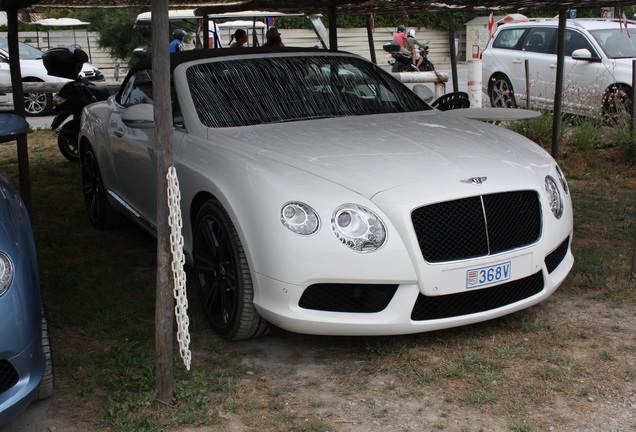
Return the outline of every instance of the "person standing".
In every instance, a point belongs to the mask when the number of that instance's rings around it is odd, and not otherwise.
[[[266,42],[261,46],[266,47],[286,47],[282,41],[281,36],[276,27],[271,27],[266,34]]]
[[[222,48],[223,46],[221,38],[221,34],[220,29],[218,25],[215,21],[209,19],[209,48]]]
[[[173,53],[174,52],[185,51],[185,48],[183,44],[183,39],[187,34],[183,29],[178,29],[174,31],[172,36],[173,38],[169,45],[169,52]]]

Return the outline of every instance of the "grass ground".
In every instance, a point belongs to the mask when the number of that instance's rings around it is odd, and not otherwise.
[[[28,136],[33,195],[33,222],[38,246],[45,306],[50,325],[57,379],[53,405],[58,415],[66,417],[82,430],[99,431],[383,431],[428,430],[458,431],[621,430],[636,428],[634,380],[636,376],[636,284],[630,274],[634,236],[634,206],[636,195],[636,171],[623,148],[611,145],[581,145],[567,140],[560,163],[569,181],[575,208],[575,266],[566,282],[549,300],[528,310],[482,324],[451,330],[410,336],[344,338],[295,335],[281,331],[265,338],[230,344],[212,334],[202,316],[194,290],[188,285],[193,357],[192,371],[186,371],[175,354],[175,403],[158,410],[154,403],[154,303],[156,250],[154,240],[133,226],[111,231],[94,230],[84,213],[79,166],[65,160],[57,149],[53,132],[33,131]],[[17,181],[17,155],[9,144],[0,146],[0,166]]]

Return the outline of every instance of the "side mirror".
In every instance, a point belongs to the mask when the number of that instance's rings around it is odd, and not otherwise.
[[[572,59],[576,60],[580,60],[593,61],[595,60],[592,56],[591,52],[587,49],[585,48],[581,48],[583,49],[578,49],[572,52],[572,56],[571,54]]]
[[[425,101],[425,102],[430,104],[433,99],[434,95],[432,90],[428,87],[425,85],[421,84],[417,84],[413,86],[412,91],[423,100]]]
[[[154,120],[154,106],[151,104],[137,104],[126,108],[122,115],[122,122],[129,127],[134,128],[147,129],[155,127]]]

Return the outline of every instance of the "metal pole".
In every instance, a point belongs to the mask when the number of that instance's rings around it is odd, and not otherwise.
[[[336,11],[336,7],[331,4],[328,8],[329,33],[329,46],[331,51],[338,51],[337,28],[337,24],[336,20],[337,16]]]
[[[370,52],[370,58],[373,63],[377,64],[376,54],[375,52],[373,34],[373,15],[368,15],[366,25],[367,23],[367,30],[368,40]]]
[[[525,59],[524,63],[525,67],[525,71],[526,91],[526,96],[527,94],[526,103],[526,109],[530,109],[531,104],[530,99],[530,90],[529,69],[529,60]]]
[[[561,122],[562,102],[563,89],[564,67],[565,43],[566,19],[566,10],[562,8],[559,12],[558,43],[557,46],[557,64],[554,102],[554,106],[552,136],[552,156],[556,159],[559,155],[560,133]]]
[[[458,82],[457,59],[457,54],[455,50],[455,36],[454,17],[452,13],[449,13],[449,40],[451,60],[452,77],[453,87],[453,91],[456,92],[459,90]]]

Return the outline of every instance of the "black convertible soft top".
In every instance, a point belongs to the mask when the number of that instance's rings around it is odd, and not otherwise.
[[[240,55],[275,53],[292,53],[296,52],[301,53],[331,53],[336,51],[329,51],[319,48],[291,47],[244,47],[240,48],[199,49],[170,53],[170,72],[172,73],[178,65],[190,61],[208,58],[225,57]],[[137,63],[129,70],[129,74],[133,74],[139,70],[151,68],[151,58],[150,56],[141,60]]]

